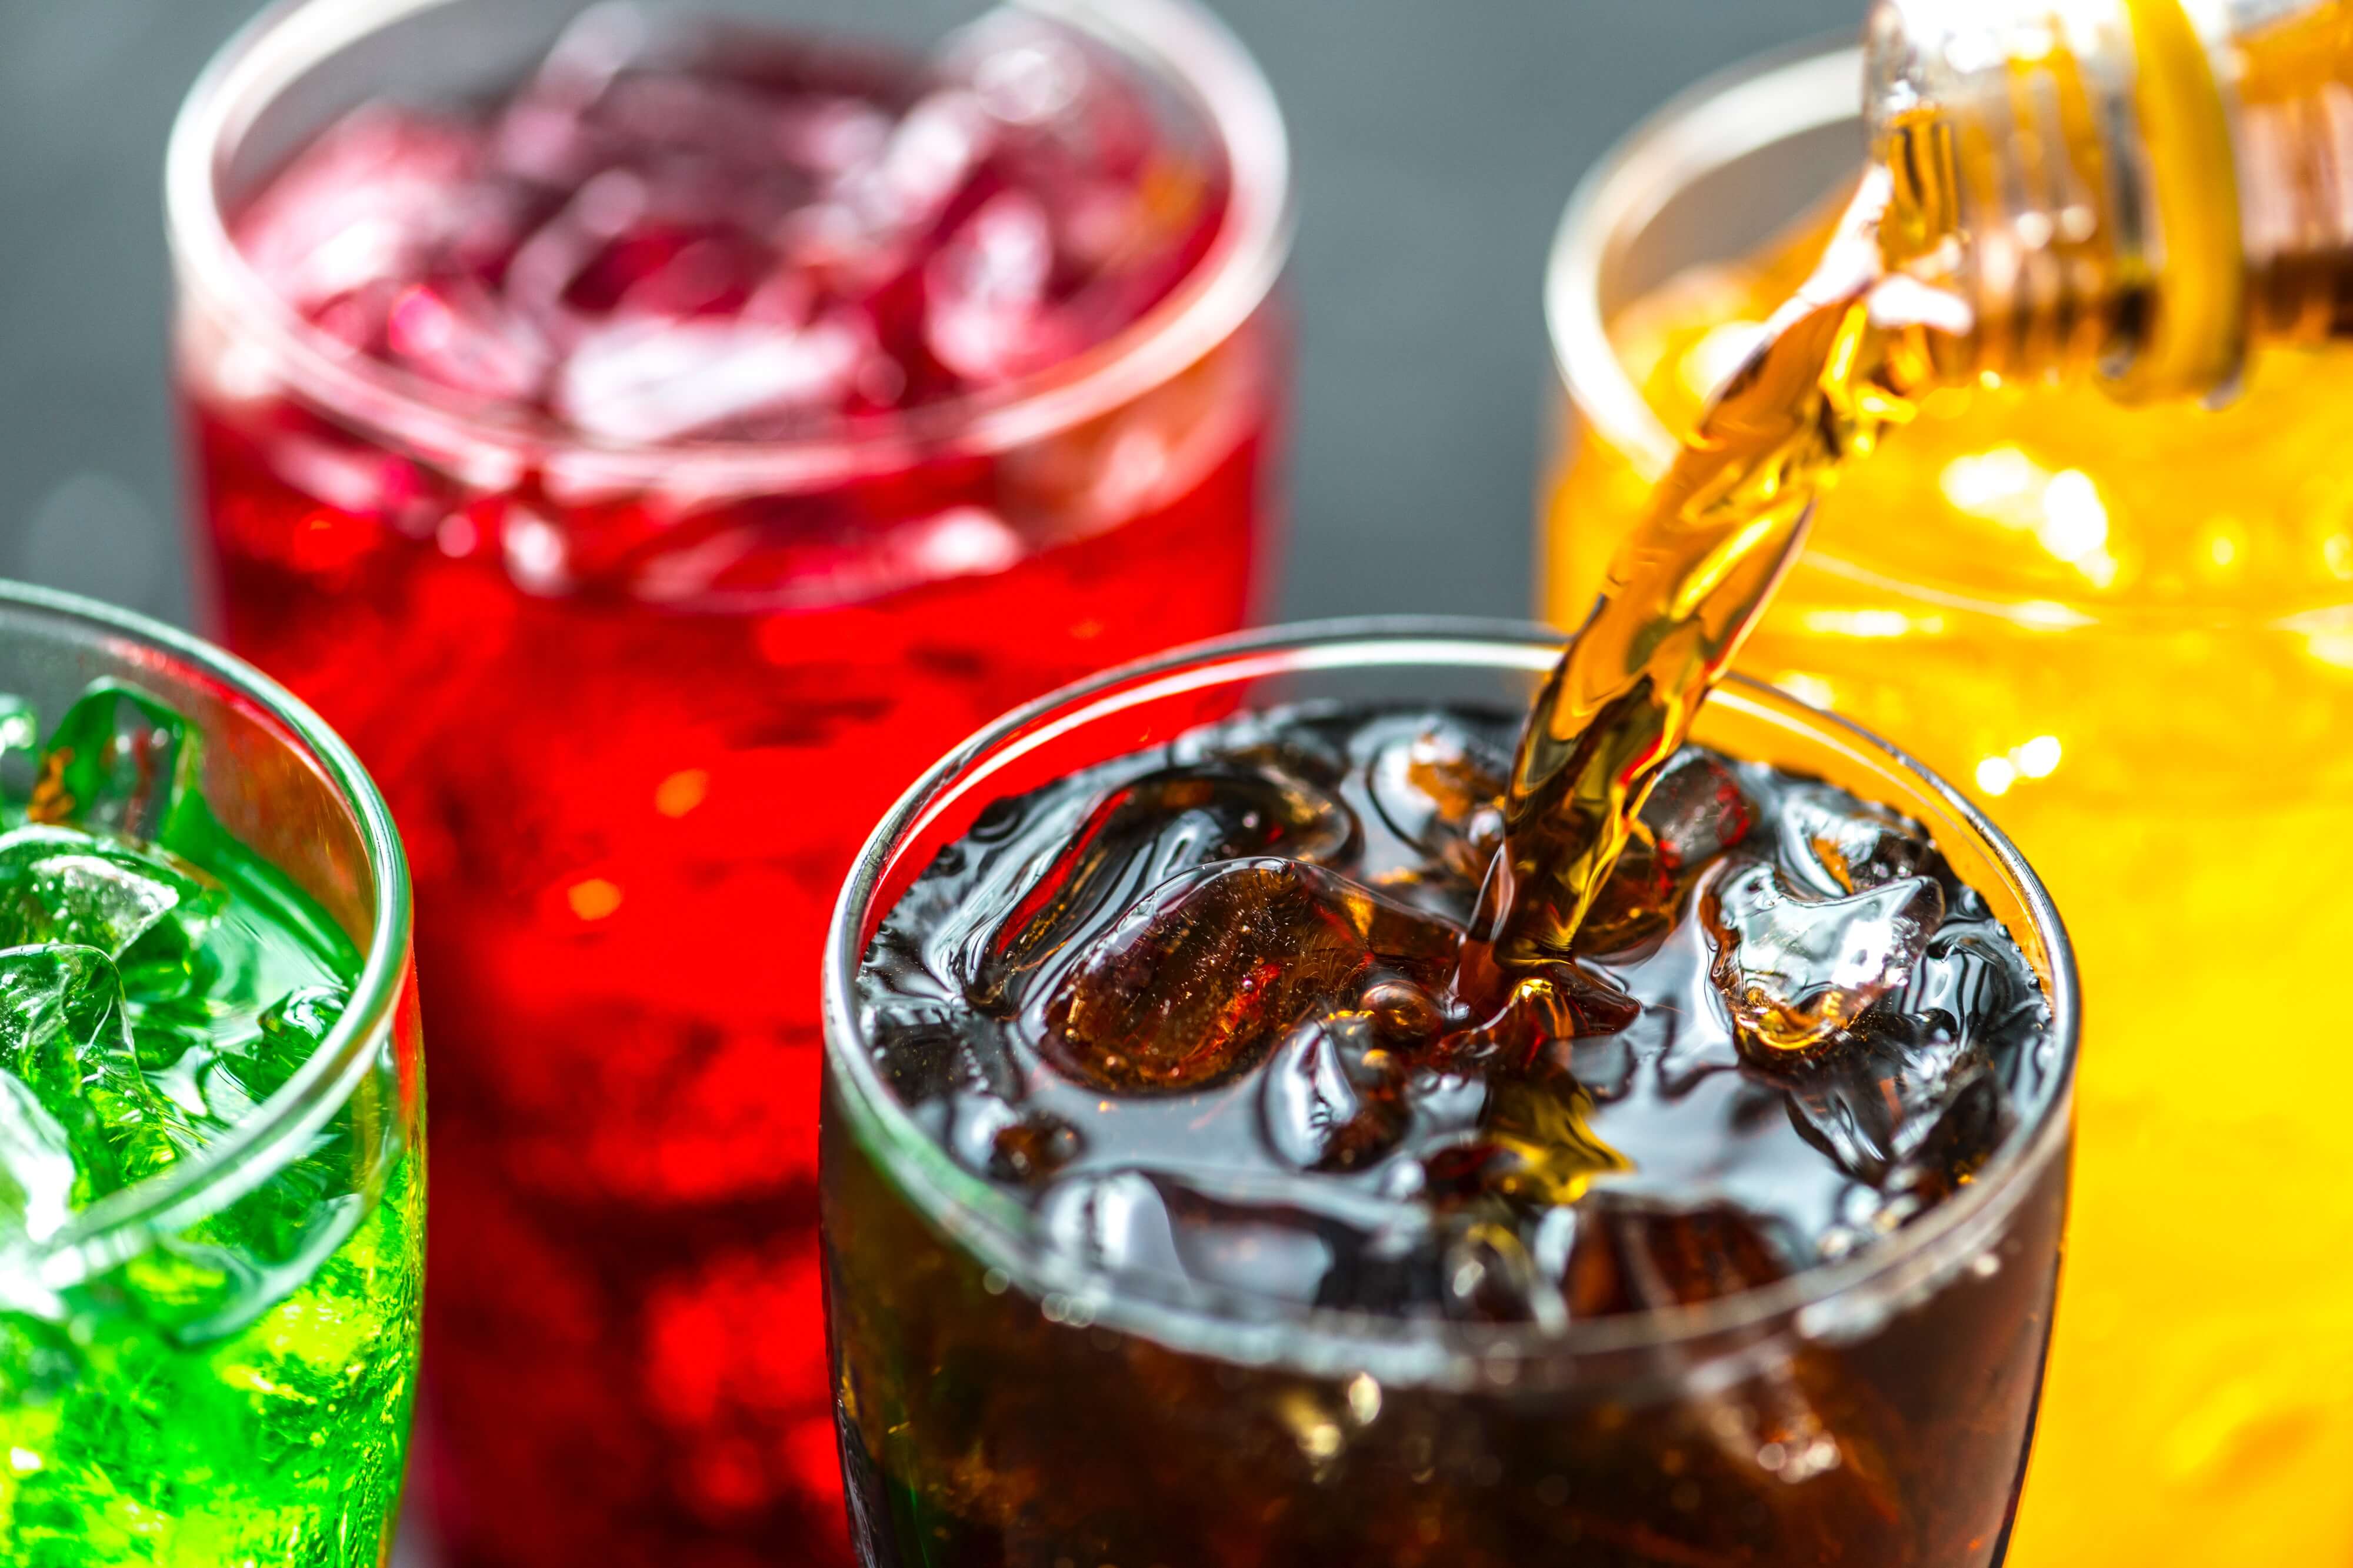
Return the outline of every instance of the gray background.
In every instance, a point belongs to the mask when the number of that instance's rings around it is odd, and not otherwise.
[[[1859,23],[1863,0],[1212,0],[1258,54],[1286,109],[1294,141],[1302,220],[1292,277],[1302,340],[1284,613],[1301,616],[1360,609],[1517,614],[1529,603],[1529,498],[1547,370],[1537,286],[1551,228],[1577,174],[1643,112],[1691,79],[1752,51]],[[255,8],[255,0],[0,0],[0,571],[185,621],[189,612],[173,425],[164,386],[167,290],[159,196],[161,151],[178,99],[208,54]]]

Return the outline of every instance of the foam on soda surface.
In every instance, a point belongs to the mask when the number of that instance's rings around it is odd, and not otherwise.
[[[957,1161],[1028,1202],[1047,1243],[1091,1264],[1253,1298],[1398,1315],[1546,1324],[1714,1299],[1875,1247],[1962,1187],[2052,1092],[2048,1006],[2024,955],[1915,824],[1829,785],[1687,747],[1661,782],[1576,951],[1489,1005],[1457,985],[1457,966],[1497,837],[1512,723],[1480,714],[1303,710],[1246,716],[997,805],[911,888],[880,929],[857,981],[867,1034],[891,1088]]]

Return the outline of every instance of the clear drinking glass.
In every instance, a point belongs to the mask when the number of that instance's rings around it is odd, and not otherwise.
[[[383,779],[417,865],[420,966],[450,1034],[437,1083],[441,1214],[434,1234],[424,1478],[460,1562],[734,1563],[786,1541],[815,1562],[843,1552],[815,1244],[819,1013],[813,978],[827,911],[860,841],[892,797],[951,742],[1011,705],[1101,667],[1245,624],[1276,528],[1271,489],[1287,366],[1275,287],[1291,226],[1285,133],[1263,78],[1219,23],[1186,0],[1028,0],[995,13],[978,0],[739,0],[593,7],[585,0],[316,0],[273,9],[225,51],[195,89],[174,136],[167,194],[179,288],[177,361],[214,618],[225,639],[319,705]],[[985,12],[1118,58],[1156,135],[1224,172],[1224,205],[1198,258],[1158,302],[1096,345],[987,390],[791,439],[589,433],[356,355],[274,295],[233,237],[242,205],[328,124],[378,98],[429,107],[490,102],[524,79],[550,48],[687,15],[922,50]],[[1007,68],[1017,100],[1042,79]]]
[[[827,951],[823,1194],[831,1335],[853,1530],[867,1565],[1111,1563],[1985,1563],[2000,1560],[2039,1394],[2066,1194],[2077,993],[2066,938],[2041,886],[2010,846],[1956,792],[1873,737],[1766,687],[1736,679],[1710,700],[1694,741],[1820,778],[1915,817],[2020,942],[2052,1006],[2045,1110],[2016,1129],[1972,1185],[1873,1252],[1697,1307],[1573,1322],[1562,1331],[1398,1319],[1179,1291],[1155,1277],[1102,1272],[1048,1244],[1031,1210],[957,1164],[892,1090],[862,1031],[852,983],[872,934],[907,886],[993,803],[1236,713],[1301,702],[1523,712],[1559,656],[1557,634],[1487,621],[1370,620],[1285,629],[1209,645],[1109,674],[1006,717],[949,754],[883,819],[844,889]]]
[[[2353,861],[2340,826],[2353,775],[2353,474],[2342,458],[2341,410],[2353,359],[2330,350],[2278,355],[2227,408],[2116,405],[2094,388],[2034,385],[1941,395],[1820,499],[1809,545],[1741,658],[1740,668],[1889,735],[1990,806],[2066,908],[2099,1017],[2082,1087],[2083,1134],[2068,1246],[2067,1294],[2014,1562],[2329,1561],[2353,1550],[2353,1365],[2343,1326],[2353,1320],[2353,1195],[2340,1179],[2353,1063],[2333,1049],[2250,1057],[2214,1046],[2226,1019],[2308,993],[2353,938],[2343,892]],[[1708,389],[1810,258],[1803,216],[1850,186],[1863,158],[1858,56],[1844,50],[1769,59],[1694,89],[1629,137],[1582,184],[1563,222],[1547,276],[1547,309],[1561,382],[1560,456],[1543,489],[1544,610],[1562,625],[1582,619],[1608,554]]]
[[[155,623],[58,594],[0,584],[0,689],[55,720],[96,680],[112,681],[164,704],[190,725],[201,802],[237,847],[288,879],[364,955],[345,1009],[322,1043],[278,1090],[230,1130],[153,1175],[106,1194],[37,1241],[26,1228],[0,1237],[0,1559],[22,1568],[240,1562],[366,1568],[385,1559],[400,1489],[420,1335],[425,1208],[421,1046],[410,950],[409,886],[402,852],[384,802],[346,746],[287,691],[240,661]],[[12,1155],[25,1154],[19,1109],[11,1104]]]

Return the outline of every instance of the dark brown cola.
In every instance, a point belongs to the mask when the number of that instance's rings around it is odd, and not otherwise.
[[[1914,823],[1825,784],[1687,747],[1667,765],[1567,953],[1499,968],[1475,933],[1503,834],[1516,715],[1303,709],[1232,720],[995,805],[908,888],[878,929],[856,981],[858,1037],[923,1138],[1006,1200],[1021,1268],[990,1260],[1007,1237],[944,1236],[846,1126],[839,1083],[828,1087],[826,1193],[835,1364],[854,1521],[868,1563],[1143,1568],[1261,1563],[1959,1564],[1996,1560],[2026,1447],[2055,1276],[2063,1161],[2022,1187],[1966,1265],[1807,1314],[1788,1310],[1798,1276],[1864,1266],[1978,1177],[2060,1092],[2050,1005],[2024,954]]]

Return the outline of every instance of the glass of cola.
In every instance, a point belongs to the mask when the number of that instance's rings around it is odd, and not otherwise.
[[[2066,936],[2033,873],[1960,795],[1881,742],[1765,685],[1728,681],[1660,782],[1571,951],[1499,989],[1469,936],[1498,839],[1515,736],[1560,647],[1556,634],[1481,622],[1358,621],[1229,639],[1113,672],[1008,716],[942,761],[882,821],[843,891],[828,947],[821,1188],[832,1372],[853,1539],[867,1564],[1525,1563],[1995,1563],[2003,1554],[2042,1381],[2067,1192],[2077,993]]]

